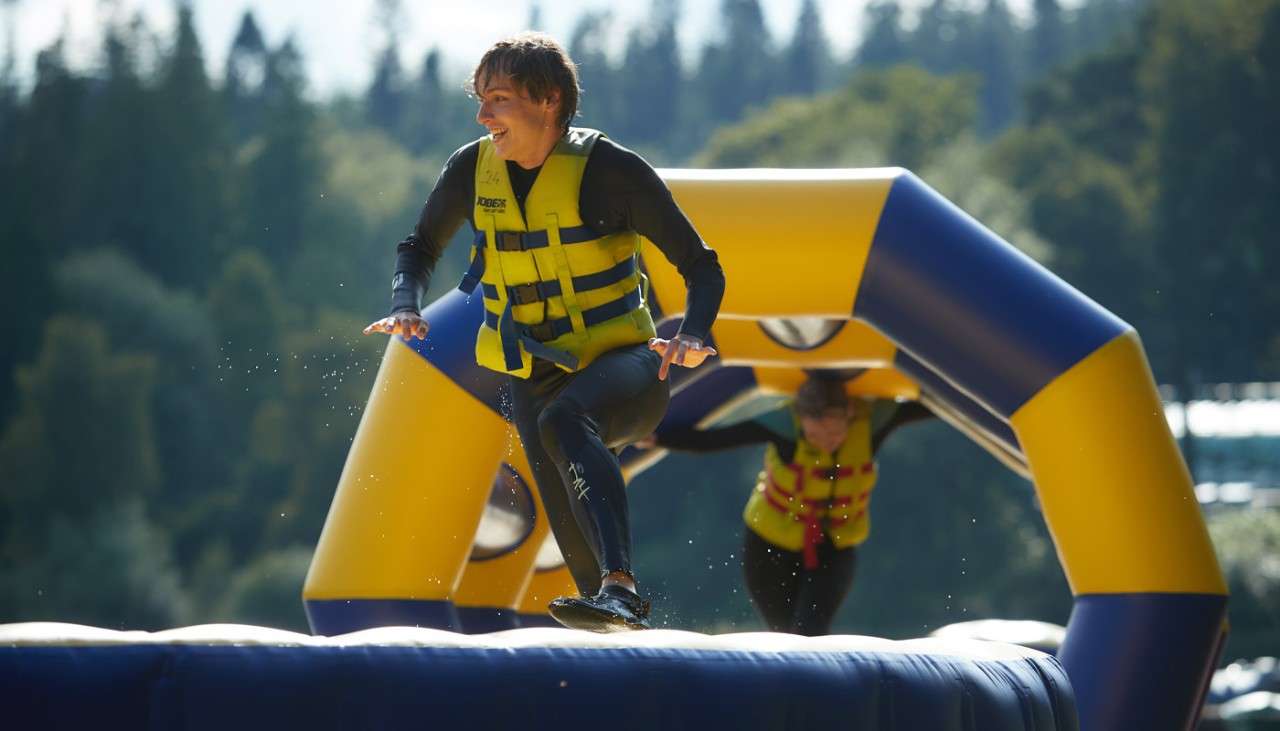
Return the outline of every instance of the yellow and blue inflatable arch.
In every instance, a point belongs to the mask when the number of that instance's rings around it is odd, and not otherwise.
[[[806,368],[864,368],[850,386],[854,392],[919,399],[1015,471],[1033,480],[1076,602],[1059,658],[1074,689],[1083,729],[1185,728],[1195,719],[1225,629],[1226,591],[1183,461],[1169,431],[1141,343],[1133,329],[1005,242],[903,169],[814,170],[661,171],[681,206],[720,255],[728,285],[712,338],[722,355],[718,366],[679,373],[665,426],[711,423],[759,394],[792,390]],[[483,305],[454,292],[426,309],[432,333],[426,342],[391,341],[352,448],[303,592],[314,632],[327,635],[384,625],[414,625],[480,632],[534,622],[550,597],[573,590],[566,571],[547,559],[546,528],[522,451],[506,417],[507,392],[499,377],[476,366],[471,352]],[[684,299],[683,282],[653,246],[646,244],[641,257],[651,281],[650,304],[672,332]],[[630,450],[621,457],[629,475],[661,455]],[[507,542],[485,538],[503,525],[514,526]]]

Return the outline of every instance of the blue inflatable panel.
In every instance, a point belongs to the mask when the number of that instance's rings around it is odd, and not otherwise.
[[[462,631],[469,634],[482,634],[518,628],[520,624],[518,614],[514,609],[493,607],[475,607],[455,606],[455,610],[458,616]]]
[[[407,341],[400,339],[466,391],[505,419],[511,420],[503,405],[510,403],[509,380],[506,375],[479,366],[475,359],[476,334],[484,318],[483,298],[478,290],[471,296],[454,289],[439,298],[423,310],[423,317],[430,325],[427,339]]]
[[[1006,420],[1040,389],[1129,326],[1003,240],[912,175],[904,172],[893,184],[881,214],[853,312],[938,373],[946,373],[951,380]]]
[[[52,729],[214,729],[489,728],[562,730],[576,720],[594,725],[607,719],[610,731],[667,729],[849,729],[957,731],[1059,731],[1078,728],[1071,688],[1065,673],[1054,657],[1016,646],[976,641],[917,640],[897,642],[864,637],[809,638],[767,633],[711,636],[667,630],[603,636],[561,629],[523,629],[478,636],[409,628],[383,628],[328,639],[237,625],[210,625],[152,634],[116,632],[72,625],[32,624],[0,626],[0,698],[8,727]]]
[[[461,630],[461,623],[453,602],[438,600],[376,599],[340,599],[336,600],[304,600],[304,606],[312,632],[321,635],[339,635],[374,627],[401,626],[423,627],[450,630]]]
[[[672,386],[672,397],[666,413],[658,428],[659,432],[669,429],[694,427],[703,419],[732,399],[758,386],[753,368],[736,366],[730,367],[718,365],[710,369],[705,365],[697,369],[671,369],[684,371],[682,380]],[[695,382],[698,387],[690,388]]]
[[[1082,720],[1084,728],[1128,729],[1132,728],[1173,729],[1194,716],[1191,704],[1198,703],[1208,682],[1202,648],[1215,646],[1223,633],[1228,598],[1220,595],[1135,593],[1082,595],[1076,597],[1065,640],[1058,654],[1065,667],[1074,669],[1081,709],[1088,709]],[[1116,676],[1090,671],[1104,663],[1123,665],[1132,681],[1119,686],[1111,681]]]
[[[962,392],[936,373],[904,351],[898,351],[895,356],[894,365],[899,371],[913,379],[919,386],[940,400],[954,408],[962,415],[1010,452],[1025,461],[1019,442],[1009,423],[1005,421]]]
[[[518,616],[519,626],[525,628],[560,628],[562,626],[547,614],[520,613]]]

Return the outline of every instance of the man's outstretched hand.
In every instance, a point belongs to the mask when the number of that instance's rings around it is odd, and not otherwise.
[[[709,357],[717,355],[717,351],[713,347],[704,345],[700,339],[682,333],[669,340],[654,337],[649,340],[648,347],[663,357],[658,374],[659,380],[666,380],[669,368],[673,364],[690,368],[699,366]]]
[[[373,322],[363,330],[363,334],[368,335],[376,332],[390,334],[399,334],[408,339],[416,338],[425,339],[429,328],[428,323],[416,312],[406,310],[394,313],[389,316]]]

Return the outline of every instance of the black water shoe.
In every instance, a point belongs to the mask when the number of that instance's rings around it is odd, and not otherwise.
[[[610,632],[645,629],[650,629],[648,618],[650,608],[649,603],[634,592],[620,585],[615,584],[604,586],[593,598],[562,597],[550,602],[549,611],[554,619],[566,627],[597,632]]]

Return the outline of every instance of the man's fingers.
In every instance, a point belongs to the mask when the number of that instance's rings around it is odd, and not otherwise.
[[[671,363],[677,353],[675,348],[670,347],[670,343],[666,343],[658,375],[659,380],[665,380]]]

